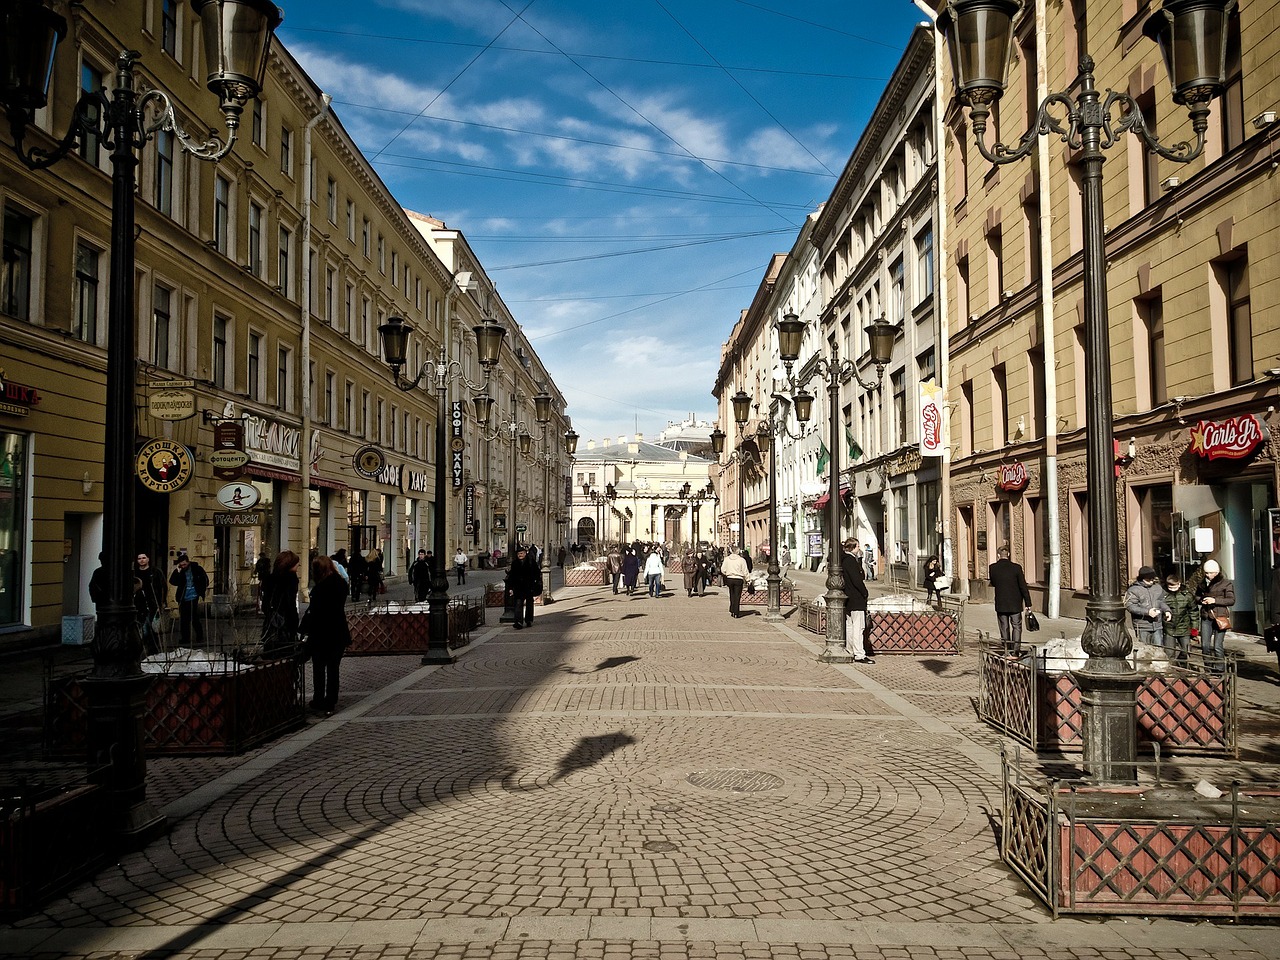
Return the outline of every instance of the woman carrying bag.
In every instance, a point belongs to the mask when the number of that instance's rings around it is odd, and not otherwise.
[[[262,635],[263,657],[271,659],[289,655],[297,643],[299,621],[297,601],[299,588],[298,570],[301,558],[295,553],[286,549],[277,555],[271,572],[261,585],[264,621]]]
[[[302,619],[300,629],[307,637],[306,650],[313,663],[314,694],[309,706],[327,716],[333,715],[338,700],[340,660],[351,639],[345,611],[348,590],[346,582],[337,572],[330,557],[319,555],[313,560],[311,571],[314,585],[311,592],[311,603]]]

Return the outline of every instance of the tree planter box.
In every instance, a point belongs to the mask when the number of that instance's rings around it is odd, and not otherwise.
[[[99,785],[80,782],[59,788],[27,784],[4,790],[0,798],[0,916],[13,917],[25,915],[99,869],[111,857],[114,838],[108,804]]]
[[[1213,675],[1197,666],[1144,675],[1137,689],[1137,731],[1140,746],[1159,743],[1162,748],[1186,752],[1239,756],[1236,690],[1236,661],[1229,654],[1223,675]],[[1031,655],[1015,660],[989,650],[982,651],[980,667],[979,715],[987,722],[1033,749],[1082,750],[1084,715],[1079,685],[1071,673],[1046,673],[1040,660]]]
[[[581,567],[569,568],[565,570],[565,586],[599,586],[609,584],[610,582],[606,565],[598,565],[594,563],[591,568]]]
[[[172,755],[237,754],[305,723],[303,661],[295,657],[250,664],[231,663],[226,672],[154,674],[147,694],[143,722],[144,742],[148,753]],[[45,732],[47,753],[60,756],[84,756],[87,751],[87,698],[79,676],[49,679],[46,689]]]
[[[952,655],[959,653],[963,634],[963,608],[961,602],[944,600],[943,609],[918,611],[872,610],[868,612],[869,629],[868,643],[874,655],[889,654],[921,654],[926,653]],[[816,634],[826,635],[826,609],[824,604],[801,598],[798,602],[800,627]]]
[[[797,603],[799,627],[816,634],[825,636],[826,626],[826,611],[825,606],[819,604],[814,600],[803,598],[798,598]]]
[[[1201,798],[1189,787],[1103,787],[1026,779],[1006,754],[1003,759],[1004,803],[1001,818],[1001,856],[1057,915],[1065,914],[1280,917],[1280,792],[1272,788],[1241,788],[1237,783],[1220,800]]]
[[[346,655],[393,655],[426,653],[430,635],[430,616],[428,603],[424,602],[406,606],[390,605],[347,614],[352,641],[346,651]],[[478,601],[465,598],[449,599],[449,649],[457,649],[469,644],[471,631],[485,623],[485,607]]]
[[[741,599],[741,605],[754,605],[767,606],[768,600],[768,593],[767,588],[758,588],[754,594],[749,594],[744,590]],[[785,587],[780,589],[780,606],[788,607],[793,605],[794,591]]]

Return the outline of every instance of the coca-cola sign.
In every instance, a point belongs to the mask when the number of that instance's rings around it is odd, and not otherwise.
[[[999,465],[997,487],[1005,491],[1020,491],[1026,488],[1029,482],[1029,476],[1025,465],[1019,461]]]
[[[1222,421],[1200,421],[1191,429],[1191,452],[1210,460],[1219,459],[1239,460],[1248,457],[1264,441],[1263,427],[1255,415],[1242,415]]]

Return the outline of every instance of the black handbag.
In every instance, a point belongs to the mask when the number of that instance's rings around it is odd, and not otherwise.
[[[1037,632],[1041,628],[1037,616],[1031,611],[1027,611],[1025,619],[1026,630],[1030,632]]]

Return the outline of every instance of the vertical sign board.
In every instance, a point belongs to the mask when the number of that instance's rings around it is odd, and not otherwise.
[[[464,529],[467,535],[478,541],[478,534],[475,521],[475,484],[467,484],[464,489]]]
[[[243,422],[239,419],[218,421],[214,426],[213,450],[209,457],[215,478],[226,481],[233,481],[241,478],[250,459],[245,449],[245,435]]]
[[[573,504],[572,476],[567,474],[564,478],[564,486],[565,490],[564,501],[564,506],[571,508]]]
[[[456,400],[451,402],[450,427],[451,444],[450,442],[452,483],[454,490],[463,488],[463,453],[464,449],[463,430],[463,406],[462,401]]]

